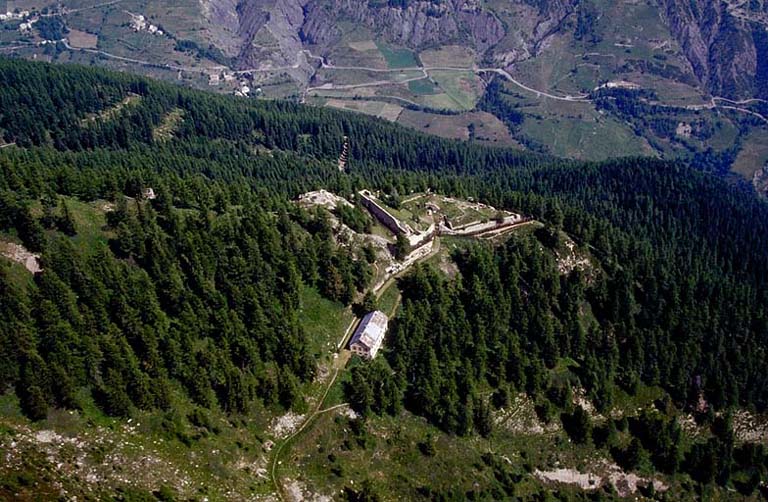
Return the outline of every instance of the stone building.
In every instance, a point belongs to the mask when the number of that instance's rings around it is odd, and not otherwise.
[[[368,359],[373,359],[381,346],[387,329],[388,321],[388,317],[382,312],[378,311],[374,311],[369,313],[364,317],[353,335],[349,345],[350,350],[361,357]]]

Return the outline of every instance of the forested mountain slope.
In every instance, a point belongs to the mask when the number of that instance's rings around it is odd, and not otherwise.
[[[305,411],[319,364],[329,354],[308,336],[309,326],[302,322],[308,288],[337,305],[356,303],[371,286],[371,267],[363,249],[337,242],[324,213],[300,209],[290,201],[304,191],[324,188],[343,195],[374,187],[396,201],[412,191],[431,190],[530,214],[545,225],[494,247],[485,243],[462,247],[450,257],[458,272],[451,279],[429,265],[401,278],[402,306],[387,337],[383,358],[352,370],[353,382],[371,383],[346,388],[346,397],[363,416],[424,417],[445,442],[479,434],[506,441],[514,435],[493,425],[490,396],[528,395],[550,420],[561,410],[565,431],[634,472],[664,475],[674,494],[694,495],[698,489],[756,497],[766,477],[765,449],[735,440],[723,409],[765,411],[768,406],[768,206],[748,190],[676,163],[643,159],[587,164],[436,138],[361,116],[282,102],[244,101],[95,69],[0,60],[0,134],[10,146],[0,151],[0,238],[39,254],[43,271],[32,276],[3,259],[0,269],[0,371],[4,409],[20,409],[27,418],[54,428],[58,410],[77,410],[91,429],[109,422],[114,429],[134,418],[160,425],[167,442],[183,452],[211,443],[234,457],[259,457],[268,435],[259,425],[288,410]],[[483,456],[475,444],[479,484],[450,489],[421,480],[374,476],[384,494],[390,487],[401,497],[535,497],[547,492],[531,473],[546,466]],[[613,423],[612,412],[631,422],[612,439],[592,439],[580,407],[571,405],[571,389],[581,390],[596,411],[595,430]],[[233,485],[230,496],[216,490],[228,477],[211,467],[202,493],[176,487],[186,497],[215,493],[218,497],[238,499],[275,489],[269,483]],[[619,405],[649,388],[658,389],[663,417],[626,415]],[[350,488],[347,496],[363,496],[339,474],[329,453],[314,451],[319,486]],[[570,239],[594,261],[591,273],[559,271],[556,255]],[[716,428],[699,436],[682,435],[675,417],[688,411]],[[32,493],[13,466],[4,475],[1,494]],[[336,163],[346,137],[349,142],[348,172],[340,172]],[[365,426],[353,420],[359,449],[366,451]],[[106,208],[87,226],[81,209]],[[649,432],[663,426],[665,442],[656,445]],[[113,496],[119,484],[106,486],[94,496]],[[253,431],[225,444],[229,431]],[[33,470],[37,457],[30,455],[21,465]],[[152,200],[142,197],[148,187],[158,196]],[[154,491],[159,481],[139,487]],[[562,499],[576,495],[556,489]]]

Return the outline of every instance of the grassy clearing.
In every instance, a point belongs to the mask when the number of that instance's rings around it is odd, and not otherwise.
[[[510,101],[520,103],[526,115],[525,120],[520,129],[521,135],[534,144],[545,145],[549,153],[563,157],[571,157],[588,160],[602,160],[610,157],[644,155],[654,155],[654,151],[647,143],[645,139],[636,135],[630,126],[610,116],[598,113],[590,103],[566,103],[543,100],[535,101],[510,95]]]
[[[435,49],[425,50],[419,54],[419,58],[425,67],[462,67],[471,68],[475,63],[475,55],[473,51],[466,47],[453,45],[449,45]]]
[[[27,288],[33,284],[33,275],[22,265],[12,261],[0,255],[0,271],[5,274],[11,284],[13,284],[20,288]],[[1,401],[0,403],[0,409],[2,406]]]
[[[376,221],[375,221],[371,229],[371,234],[385,239],[390,242],[395,242],[395,237],[391,231]]]
[[[429,79],[425,78],[423,79],[411,81],[408,83],[408,87],[411,92],[417,95],[428,95],[437,93],[439,90],[438,86]]]
[[[166,141],[172,139],[174,134],[184,117],[184,111],[179,108],[175,108],[164,116],[161,122],[153,131],[153,141]]]
[[[312,354],[316,357],[320,358],[327,355],[335,348],[338,341],[353,317],[352,313],[340,303],[331,301],[321,296],[315,288],[303,287],[301,294],[301,306],[299,318],[312,346]]]
[[[472,110],[481,92],[479,78],[471,71],[454,71],[442,70],[440,71],[431,71],[430,75],[448,97],[450,101],[440,100],[443,104],[442,108],[450,108],[460,110]]]
[[[327,99],[325,105],[331,107],[371,115],[391,121],[396,121],[403,109],[403,108],[395,104],[378,101],[368,100],[361,100]]]
[[[228,492],[251,495],[270,492],[270,486],[265,475],[259,473],[266,465],[261,443],[268,422],[263,410],[255,410],[247,417],[228,417],[218,412],[201,411],[175,393],[172,411],[136,412],[128,422],[103,416],[89,400],[83,400],[82,411],[52,410],[45,420],[33,424],[21,416],[17,400],[9,395],[0,396],[0,450],[7,461],[0,464],[0,499],[5,500],[101,500],[114,499],[116,492],[141,494],[145,496],[134,500],[155,500],[145,495],[164,487],[183,499],[205,497],[214,500],[225,500]],[[53,497],[41,496],[49,486],[58,486]]]
[[[396,308],[399,302],[400,292],[396,283],[393,283],[384,290],[378,300],[378,308],[392,319],[396,313]]]
[[[346,44],[355,51],[363,52],[374,51],[378,50],[376,43],[372,40],[364,40],[360,41],[351,41]]]
[[[82,249],[93,249],[94,247],[106,245],[111,234],[105,231],[106,224],[106,217],[105,206],[106,202],[102,201],[98,201],[91,203],[83,202],[73,198],[66,198],[66,203],[73,218],[77,233],[72,239],[78,247]]]
[[[415,53],[409,49],[393,47],[383,43],[377,42],[377,47],[386,60],[387,64],[389,68],[406,68],[419,66],[419,62]]]
[[[298,438],[292,449],[293,464],[282,472],[292,479],[298,480],[318,495],[332,495],[346,489],[359,491],[364,483],[369,485],[386,500],[412,500],[424,498],[432,490],[444,492],[452,491],[463,496],[474,490],[489,490],[499,486],[501,472],[514,479],[514,494],[522,498],[540,492],[542,485],[532,474],[534,467],[572,466],[587,469],[604,458],[589,445],[575,445],[566,440],[563,432],[543,434],[511,434],[501,428],[487,439],[475,436],[461,437],[444,434],[418,417],[404,411],[396,417],[371,417],[363,424],[356,423],[340,413],[322,415],[311,429]],[[558,490],[574,494],[578,489],[562,485]],[[505,498],[500,492],[493,492],[497,498]]]
[[[718,119],[713,119],[715,132],[712,137],[702,142],[701,149],[710,148],[717,150],[723,150],[732,146],[737,140],[740,134],[738,126],[730,120],[726,119]]]
[[[396,418],[388,417],[371,419],[366,425],[364,434],[353,432],[350,427],[349,420],[336,414],[325,414],[320,417],[314,427],[298,439],[293,449],[295,463],[285,472],[294,479],[299,479],[311,485],[320,494],[338,493],[342,488],[359,489],[362,481],[368,479],[392,499],[413,500],[417,495],[413,488],[436,481],[447,487],[451,485],[471,486],[474,472],[466,468],[479,460],[479,456],[473,448],[462,447],[459,441],[442,436],[434,441],[439,444],[438,454],[428,458],[420,453],[417,444],[426,440],[430,432],[437,437],[437,431],[409,413]]]
[[[499,214],[498,210],[489,206],[435,194],[413,194],[402,202],[400,212],[414,219],[425,220],[429,218],[427,204],[435,205],[440,208],[440,213],[448,218],[455,227],[490,220]]]
[[[732,167],[732,170],[750,180],[756,171],[765,165],[768,161],[768,132],[761,129],[754,129],[743,140],[742,147]]]
[[[577,120],[561,119],[553,120],[527,120],[523,127],[524,133],[539,143],[547,145],[551,153],[557,156],[591,160],[601,160],[617,156],[649,155],[643,145],[643,141],[616,120],[608,119],[602,123],[589,123]]]
[[[441,137],[466,140],[470,138],[470,126],[474,123],[474,140],[502,146],[520,146],[510,134],[508,129],[498,118],[487,112],[469,112],[458,115],[442,115],[419,111],[404,109],[398,119],[398,123],[414,129]]]

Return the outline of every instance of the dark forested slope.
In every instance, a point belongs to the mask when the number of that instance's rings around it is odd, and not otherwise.
[[[210,95],[129,76],[78,68],[0,60],[0,138],[18,146],[0,150],[0,233],[41,254],[44,271],[24,286],[0,268],[0,381],[16,391],[28,416],[42,418],[50,406],[76,408],[91,398],[108,414],[129,415],[133,409],[167,408],[177,390],[202,407],[240,414],[256,404],[289,407],[297,403],[299,382],[312,378],[315,362],[296,316],[301,285],[315,285],[326,297],[350,303],[371,277],[357,251],[334,247],[330,229],[320,216],[296,209],[288,200],[305,190],[324,188],[346,194],[372,186],[395,196],[426,189],[475,198],[533,215],[549,225],[538,238],[545,246],[558,247],[562,230],[600,262],[596,277],[562,276],[532,243],[513,241],[497,249],[477,249],[456,257],[461,277],[454,283],[424,268],[405,279],[403,307],[393,326],[385,357],[398,376],[380,372],[386,392],[373,401],[357,395],[362,408],[398,410],[400,403],[451,433],[483,432],[484,409],[475,389],[510,387],[535,395],[544,391],[541,374],[567,357],[579,364],[578,379],[600,410],[609,409],[616,389],[632,392],[641,383],[663,387],[680,406],[694,407],[702,398],[715,409],[738,405],[764,410],[768,405],[768,207],[750,192],[685,166],[649,159],[630,159],[600,164],[576,163],[429,137],[364,117],[279,102],[255,102]],[[83,245],[68,221],[67,200],[94,201],[101,199],[111,204],[103,241]],[[340,173],[335,164],[346,135],[350,139],[349,174]],[[144,202],[139,195],[152,186],[158,199]],[[161,137],[172,114],[181,118]],[[585,308],[594,322],[583,323]]]

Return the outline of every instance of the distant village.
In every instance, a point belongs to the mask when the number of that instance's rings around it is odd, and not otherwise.
[[[13,12],[9,11],[5,13],[0,13],[0,22],[22,21],[18,26],[19,32],[23,34],[29,33],[32,29],[33,26],[39,19],[36,13],[27,10]]]

